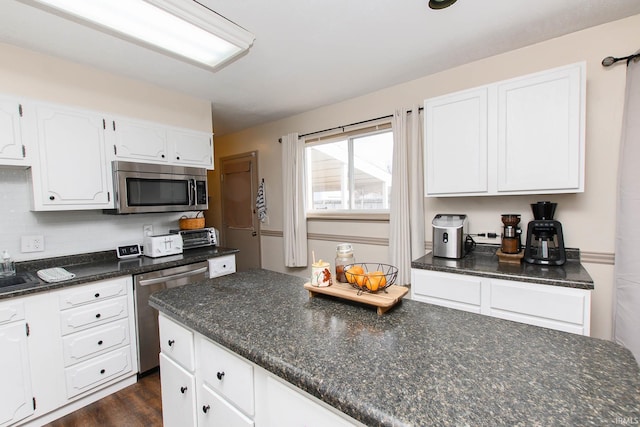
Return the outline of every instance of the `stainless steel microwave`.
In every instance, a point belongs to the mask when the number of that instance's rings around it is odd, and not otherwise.
[[[105,213],[114,214],[125,214],[188,211],[199,211],[208,209],[207,170],[203,168],[199,168],[152,164],[118,161],[112,161],[115,209],[104,210]]]

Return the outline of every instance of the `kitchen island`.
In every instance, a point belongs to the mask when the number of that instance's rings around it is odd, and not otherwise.
[[[371,307],[323,296],[311,298],[303,286],[307,279],[265,270],[252,270],[155,293],[149,303],[165,315],[250,361],[362,423],[373,426],[480,425],[608,425],[638,422],[640,418],[640,368],[629,351],[615,343],[408,300],[379,317]]]

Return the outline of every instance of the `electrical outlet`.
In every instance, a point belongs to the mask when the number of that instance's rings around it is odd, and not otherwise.
[[[34,235],[30,236],[21,236],[21,253],[34,252],[41,252],[45,250],[44,241],[44,235]]]
[[[143,236],[149,236],[153,235],[153,225],[147,224],[148,225],[143,225]]]

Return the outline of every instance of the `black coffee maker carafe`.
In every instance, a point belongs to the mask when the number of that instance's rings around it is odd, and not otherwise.
[[[527,235],[524,256],[524,261],[531,264],[550,265],[558,266],[564,264],[566,260],[566,256],[561,223],[552,219],[558,204],[547,201],[542,201],[531,205],[534,217],[534,220],[529,222],[527,228]]]

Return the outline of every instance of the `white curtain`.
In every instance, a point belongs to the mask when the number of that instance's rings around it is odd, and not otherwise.
[[[640,200],[640,132],[640,61],[630,61],[627,70],[626,94],[620,153],[615,258],[614,314],[614,340],[631,350],[636,359],[640,363]]]
[[[283,203],[283,225],[284,257],[285,267],[307,267],[307,235],[305,203],[304,146],[304,140],[298,138],[298,133],[292,133],[281,137],[282,159]]]
[[[391,196],[389,238],[390,262],[398,268],[397,285],[408,285],[411,280],[411,261],[424,255],[425,226],[424,213],[423,166],[423,153],[421,115],[417,105],[410,109],[396,109],[392,122],[394,147],[392,167],[392,184],[393,190]]]

